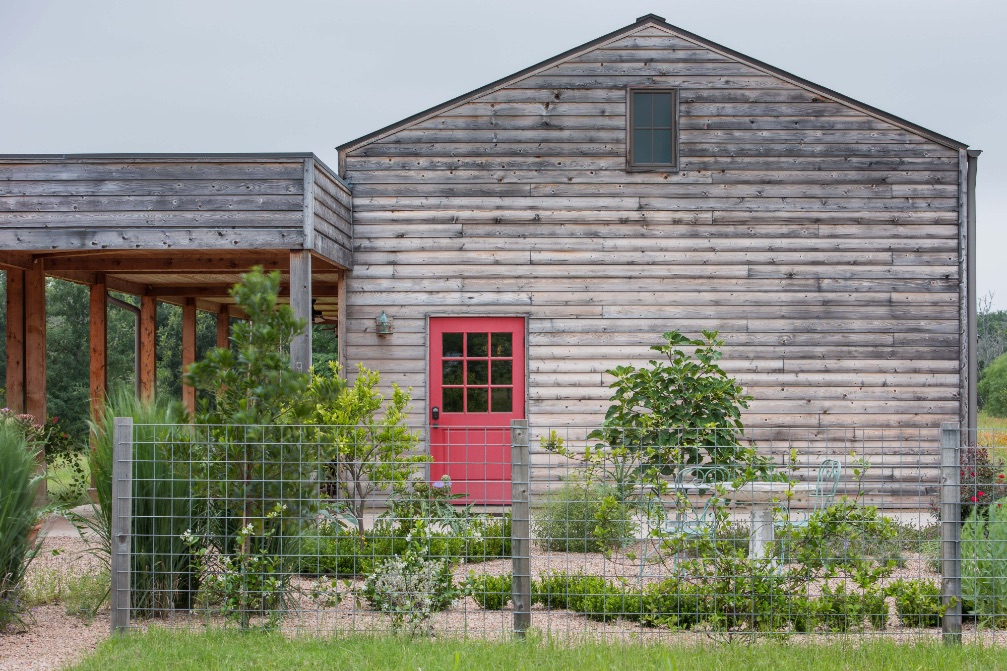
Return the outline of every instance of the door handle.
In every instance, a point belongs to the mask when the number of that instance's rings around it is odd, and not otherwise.
[[[439,407],[435,406],[431,408],[431,416],[434,421],[440,420],[439,419],[440,415],[440,411]]]

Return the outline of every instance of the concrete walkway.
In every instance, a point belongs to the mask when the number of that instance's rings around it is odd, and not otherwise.
[[[63,538],[67,537],[78,538],[80,535],[78,531],[70,521],[63,516],[58,514],[54,514],[46,518],[40,533],[45,536],[50,537]],[[83,505],[72,509],[72,512],[91,518],[94,517],[95,512],[91,505]]]

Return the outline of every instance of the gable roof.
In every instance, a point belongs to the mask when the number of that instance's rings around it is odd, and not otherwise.
[[[673,34],[772,75],[821,96],[846,105],[868,115],[887,122],[946,147],[958,150],[966,149],[968,145],[867,104],[802,78],[665,22],[665,18],[652,14],[646,14],[633,23],[510,75],[336,147],[341,154],[375,141],[442,112],[504,87],[591,50],[607,42],[627,36],[645,27],[656,26]]]

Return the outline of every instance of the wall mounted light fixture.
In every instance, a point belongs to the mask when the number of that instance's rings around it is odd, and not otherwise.
[[[391,335],[393,332],[393,322],[383,310],[380,315],[375,320],[375,331],[377,335]]]

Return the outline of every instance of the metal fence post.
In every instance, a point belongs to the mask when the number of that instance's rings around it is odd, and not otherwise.
[[[961,429],[957,423],[947,422],[941,424],[941,492],[940,497],[942,552],[942,603],[945,609],[942,621],[944,643],[955,644],[961,643],[962,609],[962,596],[960,550],[961,521],[960,476],[960,461]]]
[[[114,419],[111,503],[111,587],[110,610],[112,634],[124,632],[129,626],[130,617],[131,587],[130,564],[131,534],[132,461],[133,418],[118,418]]]
[[[523,638],[531,623],[531,570],[530,547],[530,475],[529,432],[527,420],[511,420],[511,456],[512,504],[511,508],[512,522],[512,582],[513,628],[516,637]]]

